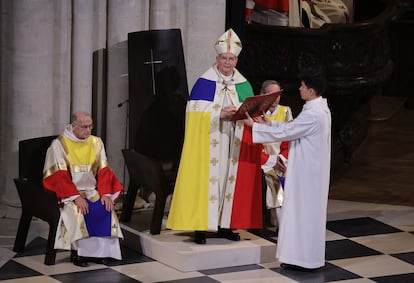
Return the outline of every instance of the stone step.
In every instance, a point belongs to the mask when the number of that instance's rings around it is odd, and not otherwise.
[[[156,235],[151,235],[148,230],[143,231],[138,229],[132,223],[121,223],[121,227],[123,231],[124,235],[123,245],[144,255],[182,272],[189,272],[193,271],[264,263],[275,261],[276,244],[246,231],[242,230],[237,230],[240,234],[241,240],[236,242],[221,238],[216,237],[215,233],[207,233],[207,243],[204,245],[200,245],[193,242],[193,232],[162,230],[160,234]]]

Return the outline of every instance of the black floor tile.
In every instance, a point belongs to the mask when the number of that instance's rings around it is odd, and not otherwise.
[[[411,264],[414,265],[414,252],[406,252],[408,253],[391,254],[391,256],[395,257],[401,260]]]
[[[297,282],[306,283],[323,283],[363,278],[352,272],[340,267],[329,261],[343,259],[379,255],[384,253],[375,250],[353,241],[352,237],[399,232],[400,230],[369,217],[359,218],[335,221],[329,221],[326,229],[349,238],[326,242],[326,258],[327,262],[325,266],[313,272],[292,271],[279,268],[268,269]],[[119,261],[115,260],[109,261],[106,268],[97,270],[92,270],[63,274],[57,274],[48,276],[60,282],[96,282],[100,283],[111,282],[140,282],[139,280],[129,277],[111,268],[117,266],[128,264],[150,262],[154,260],[121,244],[123,259]],[[176,283],[215,283],[220,281],[213,279],[214,275],[251,271],[266,268],[261,265],[254,264],[250,265],[204,270],[199,270],[200,276],[195,278],[167,280],[161,282]],[[11,259],[0,268],[0,280],[27,278],[35,278],[43,275]],[[36,238],[26,246],[25,250],[14,257],[20,257],[38,255],[44,255],[47,241],[42,238]],[[386,283],[414,282],[414,273],[389,276],[380,276],[368,279],[373,282]],[[414,251],[389,255],[414,266]],[[212,238],[217,237],[213,232],[207,235]]]
[[[264,228],[266,229],[252,229],[248,230],[248,232],[265,239],[276,244],[277,244],[278,231],[273,231],[275,230]]]
[[[298,282],[305,283],[320,283],[336,281],[343,280],[348,280],[352,279],[361,278],[360,276],[329,263],[327,262],[325,266],[315,271],[310,272],[296,271],[287,270],[280,268],[273,268],[272,270],[277,272]]]
[[[326,250],[325,252],[326,260],[334,260],[341,259],[358,257],[365,256],[378,255],[382,254],[382,253],[348,239],[339,240],[329,241],[326,242]]]
[[[331,221],[327,222],[327,229],[331,231],[346,237],[355,237],[372,235],[379,234],[385,234],[390,233],[401,232],[401,230],[381,222],[369,217],[358,218],[341,220]]]
[[[141,282],[141,281],[136,280],[109,268],[103,269],[88,271],[79,272],[63,274],[54,275],[49,276],[63,283],[81,282],[84,283],[111,283],[115,282],[120,283]]]
[[[162,282],[175,283],[215,283],[220,282],[212,278],[205,276],[203,277],[199,277],[183,279],[167,281],[162,281]],[[160,283],[162,283],[161,282],[157,282]]]
[[[1,267],[0,268],[0,280],[14,279],[21,278],[44,275],[40,273],[12,260],[9,260],[8,262]]]
[[[29,243],[25,246],[24,251],[20,252],[15,255],[15,257],[20,257],[29,256],[40,255],[45,254],[47,245],[47,240],[43,238],[39,237],[37,237],[34,239]]]
[[[407,283],[414,282],[414,273],[410,273],[406,274],[402,274],[387,276],[371,278],[368,278],[371,280],[378,283]]]
[[[110,266],[117,266],[121,265],[137,263],[154,261],[154,260],[146,256],[131,249],[125,247],[121,245],[122,260],[109,260],[107,264],[105,265]]]
[[[263,269],[263,267],[259,265],[253,264],[251,265],[238,266],[221,268],[205,270],[198,271],[201,273],[207,275],[211,275],[227,273],[242,271],[255,270],[259,269]]]

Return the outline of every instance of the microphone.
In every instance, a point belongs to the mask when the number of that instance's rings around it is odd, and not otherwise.
[[[125,103],[129,102],[129,99],[127,99],[117,104],[117,107],[122,107]]]

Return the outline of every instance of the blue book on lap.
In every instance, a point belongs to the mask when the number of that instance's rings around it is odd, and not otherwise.
[[[89,213],[85,214],[84,217],[88,232],[90,236],[111,236],[111,224],[112,212],[106,210],[104,204],[103,206],[100,200],[94,202],[90,202],[92,201],[87,200],[89,207]]]

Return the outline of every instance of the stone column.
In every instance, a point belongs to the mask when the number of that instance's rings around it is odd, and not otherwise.
[[[71,72],[72,82],[72,92],[71,111],[83,111],[92,112],[92,80],[93,52],[106,47],[106,1],[98,0],[91,0],[87,1],[81,0],[73,0],[73,19],[72,24],[73,28],[72,33],[73,34],[72,41],[72,68]]]
[[[125,187],[129,184],[125,179],[126,174],[124,166],[124,162],[121,151],[123,148],[128,147],[126,134],[127,128],[127,113],[128,103],[118,107],[118,104],[128,99],[129,94],[128,89],[128,56],[127,41],[128,33],[148,29],[148,18],[149,0],[108,0],[108,32],[107,36],[108,60],[108,86],[107,91],[108,95],[107,100],[108,104],[107,109],[107,131],[106,148],[109,162],[116,175]]]
[[[17,0],[13,1],[0,1],[2,15],[1,22],[2,45],[1,66],[1,130],[0,165],[1,169],[0,191],[1,214],[11,217],[18,217],[20,212],[13,208],[20,207],[20,202],[12,179],[18,176],[18,141],[25,139],[54,134],[64,127],[62,121],[68,118],[70,110],[66,107],[70,102],[70,79],[67,75],[70,71],[70,37],[71,7],[69,1],[61,0],[48,0],[30,1]]]
[[[188,11],[189,15],[197,15],[191,17],[185,30],[185,35],[183,39],[187,70],[187,77],[190,90],[196,79],[206,71],[215,61],[216,53],[214,47],[214,43],[221,34],[225,32],[225,21],[226,1],[218,0],[213,0],[207,1],[198,0],[194,1],[188,1]]]
[[[152,0],[150,19],[150,29],[164,29],[177,28],[181,29],[186,66],[188,85],[190,90],[196,79],[214,63],[216,54],[214,50],[214,42],[225,30],[225,14],[226,6],[225,1],[219,0],[211,0],[207,1],[201,0],[178,0],[174,1]]]

